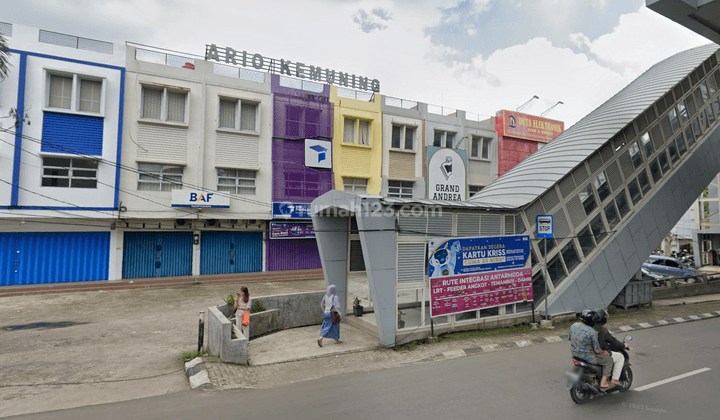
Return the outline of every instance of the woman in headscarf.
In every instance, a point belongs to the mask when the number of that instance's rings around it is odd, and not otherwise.
[[[332,316],[331,312],[333,307],[342,316],[339,299],[335,294],[336,286],[334,285],[329,285],[326,293],[321,302],[321,306],[324,312],[323,317],[323,322],[320,334],[320,338],[316,341],[321,348],[322,346],[323,338],[330,338],[335,340],[335,344],[339,344],[343,342],[339,339],[340,330],[339,329],[339,324],[334,324],[332,321]]]
[[[247,287],[243,286],[241,289],[242,297],[240,293],[237,293],[235,300],[236,320],[236,324],[240,329],[243,334],[249,339],[249,325],[243,325],[242,320],[243,314],[249,312],[248,304],[249,300],[249,292]]]

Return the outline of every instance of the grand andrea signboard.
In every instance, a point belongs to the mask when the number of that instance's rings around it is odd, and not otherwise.
[[[432,200],[455,201],[465,201],[467,185],[466,178],[465,151],[461,151],[445,148],[439,148],[432,146],[428,146],[428,164],[427,171],[428,199]]]
[[[530,255],[530,241],[528,235],[512,235],[510,236],[458,238],[431,238],[428,244],[428,270],[429,276],[431,317],[440,316],[533,300],[532,281],[532,269]]]
[[[215,44],[206,45],[205,59],[235,65],[239,65],[282,75],[304,78],[321,83],[334,84],[339,86],[375,92],[380,92],[380,83],[378,79],[374,79],[318,66],[310,65],[297,61],[269,58],[257,53],[251,54],[244,50],[240,51],[230,47],[219,47]]]

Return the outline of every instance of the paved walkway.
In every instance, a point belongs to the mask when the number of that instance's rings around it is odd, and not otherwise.
[[[518,333],[440,342],[421,345],[411,350],[394,350],[381,347],[377,340],[344,323],[341,328],[341,338],[346,342],[339,345],[329,344],[320,349],[316,342],[319,327],[300,328],[281,332],[263,338],[273,340],[272,344],[286,352],[285,360],[277,359],[271,362],[268,356],[255,359],[256,365],[236,365],[217,362],[210,358],[204,358],[209,379],[213,386],[220,389],[241,388],[265,388],[333,375],[354,373],[398,366],[409,363],[428,362],[466,356],[481,353],[509,350],[515,348],[565,340],[570,324],[560,325],[553,329],[542,329]],[[682,322],[691,322],[709,318],[720,317],[720,295],[706,295],[672,300],[686,303],[659,304],[656,300],[651,307],[620,309],[609,318],[608,327],[616,334],[628,331]],[[253,346],[262,347],[268,344],[254,340],[250,342],[249,354],[253,352]],[[362,340],[362,343],[351,343],[355,340]],[[268,363],[257,363],[261,360]]]

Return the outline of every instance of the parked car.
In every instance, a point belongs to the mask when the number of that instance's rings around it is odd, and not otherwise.
[[[664,277],[692,277],[686,282],[691,283],[695,281],[699,281],[699,278],[702,274],[697,270],[687,266],[678,260],[674,258],[662,256],[651,255],[643,264],[642,268],[647,271],[650,276],[654,277],[657,275]]]
[[[641,270],[642,276],[642,280],[647,281],[652,281],[653,286],[659,287],[665,285],[667,277],[661,274],[655,272],[651,272],[644,267],[642,267]]]

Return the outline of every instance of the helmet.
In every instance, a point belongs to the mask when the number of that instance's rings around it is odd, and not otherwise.
[[[595,315],[593,319],[596,324],[605,325],[607,321],[608,317],[608,314],[606,310],[601,308],[596,308],[598,309],[594,309]]]
[[[594,319],[595,315],[594,311],[587,309],[586,309],[581,312],[580,317],[581,321],[585,324],[589,326],[593,326],[594,324]]]

